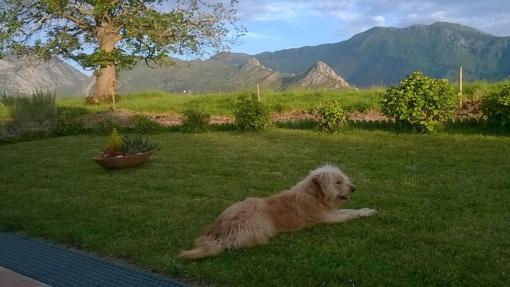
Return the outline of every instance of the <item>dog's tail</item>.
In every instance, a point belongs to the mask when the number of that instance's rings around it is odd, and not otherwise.
[[[214,256],[222,252],[224,248],[218,242],[212,241],[201,241],[196,244],[195,243],[195,248],[190,250],[183,251],[177,256],[178,258],[191,259],[193,260],[207,257]]]

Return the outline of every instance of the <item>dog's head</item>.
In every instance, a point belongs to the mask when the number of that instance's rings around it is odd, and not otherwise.
[[[337,205],[349,199],[351,193],[355,191],[355,187],[346,175],[336,167],[331,165],[325,165],[310,172],[309,178],[311,179],[311,183],[315,186],[314,190],[318,193],[319,196],[323,197],[326,202],[333,205]]]

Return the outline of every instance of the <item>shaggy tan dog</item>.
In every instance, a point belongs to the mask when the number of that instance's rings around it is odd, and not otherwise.
[[[330,165],[325,165],[310,172],[308,176],[289,190],[267,198],[249,198],[241,202],[236,203],[226,209],[213,224],[209,226],[195,242],[195,249],[181,252],[177,257],[191,259],[197,259],[216,255],[227,249],[247,248],[266,243],[268,239],[279,233],[303,229],[315,224],[327,223],[331,224],[344,222],[351,219],[368,217],[376,213],[376,210],[365,208],[357,210],[349,209],[336,209],[342,202],[349,199],[350,194],[356,190],[348,178],[337,168]]]

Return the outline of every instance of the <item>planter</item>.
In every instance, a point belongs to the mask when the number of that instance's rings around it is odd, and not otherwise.
[[[98,156],[93,158],[97,163],[107,169],[121,169],[139,166],[146,162],[152,154],[152,150],[147,152],[141,153],[131,155],[108,158]]]

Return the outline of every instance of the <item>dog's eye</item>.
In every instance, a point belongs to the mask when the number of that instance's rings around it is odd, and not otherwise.
[[[341,181],[337,181],[336,184],[342,184],[342,182]]]

